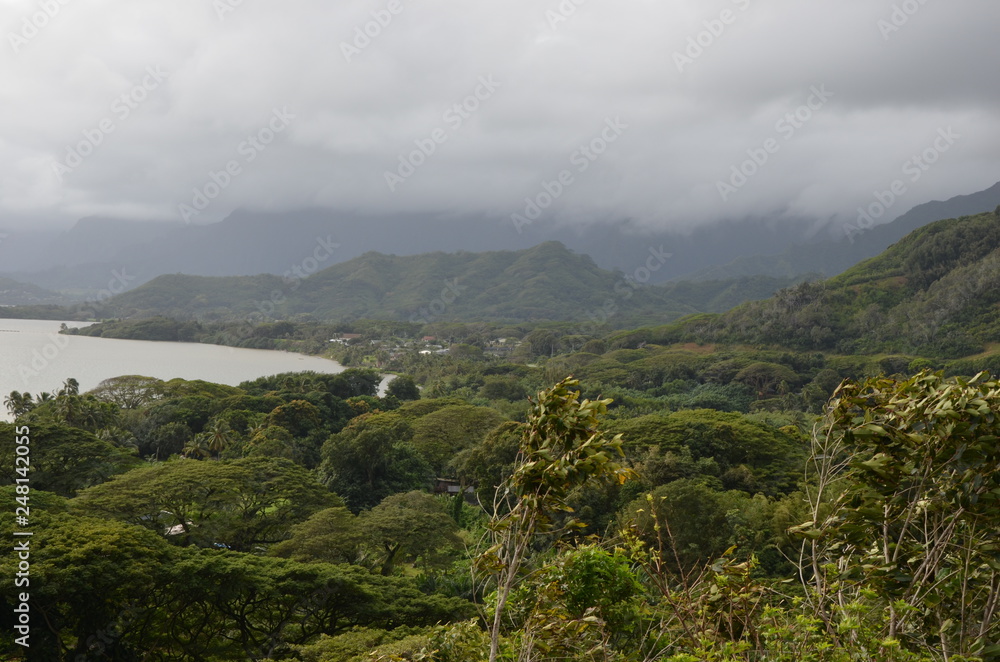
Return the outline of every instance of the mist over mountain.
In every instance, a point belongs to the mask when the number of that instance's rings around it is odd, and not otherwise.
[[[931,221],[991,210],[1000,203],[1000,183],[985,191],[920,205],[892,222],[869,229],[831,228],[814,219],[754,218],[700,227],[687,234],[675,232],[649,233],[630,221],[568,227],[544,218],[518,230],[510,220],[417,214],[373,217],[355,213],[308,209],[276,213],[237,211],[221,222],[201,225],[172,222],[137,222],[97,217],[84,218],[66,231],[10,232],[0,246],[1,275],[76,299],[106,298],[138,286],[164,274],[215,276],[287,275],[297,270],[312,273],[373,251],[389,255],[416,255],[435,252],[521,250],[555,240],[577,253],[589,255],[600,268],[628,273],[642,266],[651,248],[671,256],[648,280],[653,283],[685,279],[725,281],[759,275],[788,279],[814,272],[830,276],[876,254],[912,230]]]
[[[918,205],[889,223],[874,225],[860,215],[857,221],[831,228],[833,237],[828,233],[819,234],[812,242],[795,244],[782,252],[759,255],[744,255],[727,264],[709,267],[687,276],[694,280],[717,280],[751,275],[792,276],[815,271],[826,276],[836,275],[864,260],[875,256],[916,229],[935,221],[992,211],[1000,204],[1000,182],[987,189],[973,194],[957,196],[944,201],[933,201]]]
[[[163,274],[176,273],[205,276],[230,276],[286,273],[312,257],[325,267],[374,251],[398,255],[414,255],[433,252],[519,250],[556,240],[577,252],[590,255],[601,268],[629,271],[642,265],[650,248],[661,249],[672,256],[651,281],[662,282],[709,265],[726,263],[748,251],[762,251],[808,238],[802,221],[757,219],[699,228],[690,234],[671,233],[647,234],[628,221],[575,227],[542,220],[519,233],[509,219],[439,217],[426,215],[374,217],[316,209],[277,213],[236,212],[221,222],[205,225],[129,222],[98,218],[83,219],[69,230],[49,233],[14,233],[0,248],[5,276],[69,294],[88,290],[92,296],[106,289],[117,273],[124,274],[129,289]]]

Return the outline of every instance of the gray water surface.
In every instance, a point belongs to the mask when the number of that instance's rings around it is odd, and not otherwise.
[[[59,335],[60,321],[0,319],[0,401],[13,390],[30,392],[35,395],[43,391],[56,393],[67,378],[72,377],[78,380],[82,392],[93,388],[109,377],[137,374],[168,380],[173,378],[196,379],[231,385],[263,376],[284,372],[309,370],[326,373],[337,373],[346,369],[337,362],[317,357],[278,351],[241,349],[205,344],[125,340]],[[8,421],[6,408],[0,404],[0,418]],[[66,322],[70,326],[84,326],[77,322]]]

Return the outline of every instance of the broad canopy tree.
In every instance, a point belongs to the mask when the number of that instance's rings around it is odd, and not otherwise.
[[[402,626],[429,626],[472,616],[472,605],[464,600],[424,594],[404,578],[375,576],[364,568],[323,563],[305,563],[222,550],[174,547],[150,531],[114,519],[59,515],[39,515],[37,532],[31,543],[31,589],[32,637],[27,659],[41,662],[88,659],[133,660],[211,660],[286,659],[291,646],[314,640],[319,634],[336,635],[357,626],[391,629]],[[0,556],[0,607],[6,607],[7,595],[13,594],[17,555]],[[0,515],[5,526],[12,515]]]
[[[32,489],[48,491],[64,496],[73,496],[78,490],[97,485],[141,463],[134,453],[117,447],[84,430],[59,424],[43,423],[31,423],[30,428],[31,453],[30,458]],[[2,443],[0,447],[0,479],[5,484],[13,484],[16,477],[14,455],[14,443]],[[14,440],[15,425],[0,422],[0,439]]]
[[[428,486],[433,476],[433,471],[412,445],[413,431],[409,422],[394,413],[364,414],[354,418],[344,430],[330,437],[321,450],[320,474],[330,489],[343,497],[353,512],[373,507],[390,495]]]
[[[337,499],[306,470],[287,460],[264,457],[251,457],[232,461],[204,462],[183,459],[140,468],[83,491],[71,504],[79,512],[119,519],[151,529],[182,545],[191,544],[206,546],[218,543],[240,551],[250,551],[256,546],[278,542],[288,537],[292,525],[304,520],[315,511],[335,504]]]
[[[420,491],[413,491],[405,493],[392,495],[370,510],[362,513],[360,523],[367,539],[382,550],[381,574],[390,576],[396,563],[404,559],[412,561],[420,559],[427,565],[433,565],[436,557],[440,552],[459,548],[458,527],[454,520],[446,511],[439,499]]]

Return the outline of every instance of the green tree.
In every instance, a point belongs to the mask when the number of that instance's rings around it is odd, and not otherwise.
[[[177,551],[180,558],[168,567],[169,577],[146,601],[152,610],[136,637],[137,651],[155,651],[162,660],[237,660],[286,659],[293,646],[302,646],[323,634],[335,636],[357,626],[374,628],[423,627],[469,617],[472,604],[458,599],[423,595],[407,579],[375,576],[363,568],[322,563],[305,564],[280,558],[190,548]]]
[[[28,392],[23,392],[13,391],[5,397],[4,403],[10,415],[16,419],[32,410],[35,405],[32,394]]]
[[[413,435],[411,443],[433,469],[435,473],[442,474],[450,460],[459,452],[478,443],[492,430],[504,421],[504,417],[495,410],[487,407],[477,407],[469,405],[456,405],[442,408],[417,419],[412,423]]]
[[[64,389],[49,403],[38,410],[39,414],[48,410],[54,411],[58,420],[72,426],[87,430],[95,433],[104,428],[115,427],[120,423],[121,419],[119,407],[113,403],[102,401],[90,394],[80,395],[68,391]]]
[[[754,390],[759,398],[764,398],[781,392],[782,384],[793,385],[797,384],[799,380],[798,376],[794,371],[787,367],[779,364],[763,362],[757,362],[749,365],[738,372],[733,379],[737,383],[745,384]]]
[[[763,540],[741,540],[740,514],[751,511],[752,499],[742,492],[717,490],[698,479],[680,479],[658,487],[648,496],[640,497],[626,508],[623,520],[650,548],[659,550],[662,561],[681,577],[697,572],[707,563],[719,557],[732,546],[739,545],[743,554],[748,555],[770,541],[770,535]],[[765,508],[759,520],[748,527],[751,531],[769,534],[770,510]],[[767,500],[761,497],[766,507]]]
[[[820,616],[835,629],[852,617],[843,605],[860,601],[876,604],[885,614],[882,638],[914,651],[932,651],[936,659],[978,656],[994,659],[999,653],[1000,554],[994,535],[1000,527],[1000,416],[1000,383],[982,374],[967,380],[925,372],[904,381],[882,378],[843,384],[837,392],[824,430],[816,437],[810,465],[814,470],[812,491],[813,520],[795,529],[803,539],[802,573]]]
[[[187,443],[195,436],[187,425],[177,422],[170,422],[156,428],[149,439],[140,442],[139,449],[141,456],[151,456],[156,460],[163,460],[172,455],[179,454],[185,449]]]
[[[615,462],[614,455],[623,456],[620,435],[610,439],[599,429],[600,417],[606,414],[610,400],[580,400],[580,392],[572,390],[580,382],[566,379],[549,389],[541,392],[534,402],[525,427],[517,465],[505,489],[513,501],[506,513],[493,519],[490,526],[493,544],[478,558],[478,565],[492,574],[497,587],[497,599],[491,626],[490,662],[497,660],[504,611],[511,591],[516,582],[530,546],[537,533],[550,531],[555,520],[554,514],[568,510],[567,499],[573,489],[593,481],[610,480],[623,483],[632,473]]]
[[[226,422],[219,419],[213,419],[202,434],[206,436],[206,447],[216,458],[232,444],[235,438],[235,434]]]
[[[316,437],[315,432],[304,438],[296,438],[284,427],[272,425],[255,432],[251,440],[246,443],[243,448],[243,454],[247,456],[286,458],[308,469],[317,465],[318,455],[314,441]]]
[[[208,444],[208,436],[203,433],[200,433],[190,438],[185,444],[182,450],[182,456],[185,458],[208,458],[211,454]]]
[[[356,417],[344,430],[332,436],[322,447],[320,473],[331,490],[342,496],[353,512],[373,507],[390,494],[426,487],[433,477],[433,471],[411,445],[413,430],[408,422],[393,413],[389,414],[367,414]]]
[[[428,494],[416,491],[389,496],[369,511],[363,512],[360,517],[360,523],[367,539],[382,552],[381,574],[390,576],[396,563],[401,559],[412,561],[422,559],[426,565],[433,565],[436,552],[458,549],[460,541],[457,535],[458,527],[454,520],[446,511],[441,501]]]
[[[172,560],[172,549],[153,533],[113,520],[44,513],[33,509],[33,536],[30,542],[30,587],[15,588],[14,583],[19,556],[10,553],[0,556],[0,593],[6,596],[28,591],[31,597],[32,624],[29,660],[76,660],[78,655],[108,655],[107,659],[128,659],[132,653],[120,636],[105,636],[110,632],[126,632],[130,628],[125,622],[137,617]],[[14,522],[4,521],[5,528]]]
[[[270,412],[268,419],[270,425],[283,427],[295,436],[304,436],[321,425],[321,414],[319,408],[307,401],[299,399],[295,399],[285,404],[280,405]]]
[[[137,375],[126,375],[103,380],[100,384],[89,392],[99,399],[114,403],[123,409],[137,409],[163,396],[164,392],[164,382],[159,379]]]
[[[459,453],[453,458],[451,465],[461,479],[476,486],[478,499],[492,516],[497,487],[502,485],[512,474],[518,458],[522,433],[522,424],[512,421],[502,422],[478,444]]]
[[[524,613],[521,638],[529,642],[537,657],[528,659],[557,659],[590,660],[622,659],[615,655],[615,650],[635,650],[642,641],[632,633],[638,623],[643,589],[631,567],[631,560],[620,550],[610,553],[593,545],[584,545],[561,553],[535,573],[530,582],[520,588],[511,609]]]
[[[505,376],[489,376],[484,378],[483,385],[480,389],[478,396],[492,400],[525,401],[529,394],[528,391],[515,374]]]
[[[759,490],[769,494],[793,490],[800,479],[807,452],[804,442],[774,427],[735,412],[722,412],[714,410],[685,410],[666,415],[655,414],[616,422],[613,429],[621,434],[628,449],[644,450],[650,446],[657,446],[662,456],[671,453],[681,457],[688,453],[703,472],[724,476],[730,472],[727,482],[732,481],[729,486],[751,492]],[[752,480],[746,481],[747,475],[741,467],[748,469]]]
[[[248,551],[257,546],[275,543],[288,538],[292,525],[304,520],[314,512],[332,504],[335,499],[309,472],[287,460],[262,457],[252,457],[237,460],[214,462],[172,461],[133,470],[105,483],[85,490],[71,502],[74,508],[87,514],[116,518],[151,529],[182,544],[209,545],[215,543],[226,544],[239,551]]]
[[[399,375],[389,383],[385,394],[397,397],[400,401],[415,400],[420,400],[420,392],[416,383],[412,377],[408,375]]]
[[[394,656],[406,655],[405,659],[421,659],[414,657],[430,647],[430,642],[427,636],[406,627],[388,631],[383,629],[363,628],[356,628],[336,636],[322,636],[314,642],[294,649],[304,662],[370,662],[374,659],[398,659]],[[394,657],[383,657],[390,655]]]
[[[59,395],[65,395],[74,396],[79,395],[79,382],[74,378],[69,378],[64,381],[63,388],[60,390]]]
[[[359,550],[365,538],[360,521],[342,504],[318,511],[302,522],[291,527],[291,537],[273,546],[269,551],[271,555],[303,562],[354,563],[358,561]]]
[[[31,451],[30,458],[32,489],[50,491],[63,496],[73,496],[77,491],[103,482],[115,475],[135,466],[140,462],[133,452],[118,448],[86,431],[58,424],[42,423],[31,423],[29,436]],[[0,479],[5,484],[13,484],[16,477],[13,443],[0,444]],[[14,438],[15,425],[0,422],[0,437],[10,440]]]

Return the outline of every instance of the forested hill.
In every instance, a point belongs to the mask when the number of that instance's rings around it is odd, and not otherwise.
[[[576,254],[557,242],[547,242],[523,251],[435,253],[403,257],[372,252],[312,274],[300,267],[300,276],[206,277],[165,274],[140,287],[111,299],[99,315],[134,318],[161,315],[183,319],[212,319],[260,313],[282,319],[305,315],[321,320],[383,319],[428,322],[448,320],[553,320],[594,321],[621,326],[668,322],[694,312],[721,311],[748,299],[765,297],[795,281],[760,277],[719,282],[648,287],[641,285],[669,258],[658,246],[650,250],[646,264],[628,275],[599,268],[588,256]]]
[[[704,339],[777,345],[806,350],[833,350],[850,354],[898,352],[947,357],[961,357],[994,350],[992,344],[1000,342],[1000,214],[996,212],[940,221],[916,230],[880,254],[827,281],[803,284],[780,292],[772,298],[745,304],[717,318],[692,320],[684,325],[684,332]]]

